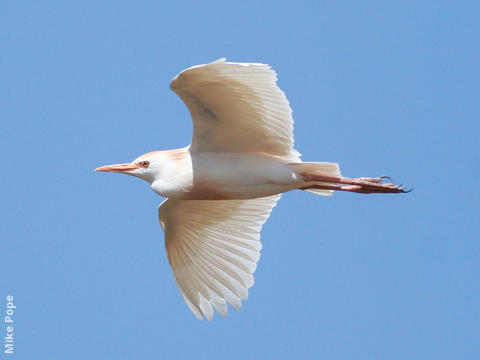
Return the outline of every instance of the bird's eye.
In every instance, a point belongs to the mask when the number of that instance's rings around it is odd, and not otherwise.
[[[150,164],[149,161],[144,161],[140,162],[140,165],[145,168],[148,168],[149,164]]]

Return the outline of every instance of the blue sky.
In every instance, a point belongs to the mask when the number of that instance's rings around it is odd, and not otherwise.
[[[0,6],[0,96],[2,175],[0,294],[1,320],[5,315],[5,296],[13,294],[17,308],[14,314],[15,357],[10,359],[293,359],[473,359],[480,355],[479,218],[479,47],[478,5],[475,1],[399,2],[211,1],[164,2],[124,1],[43,2],[4,1]],[[285,195],[262,230],[263,248],[253,287],[240,313],[232,309],[225,320],[216,315],[213,321],[198,321],[183,302],[169,269],[156,207],[163,200],[150,190],[147,183],[126,176],[95,173],[92,169],[105,164],[129,161],[146,151],[182,147],[191,141],[191,121],[185,106],[168,87],[170,79],[184,68],[222,57],[235,61],[265,62],[273,66],[294,110],[296,146],[307,161],[337,161],[345,176],[374,176],[387,174],[415,190],[405,195],[379,195],[337,194],[329,199],[298,191]],[[5,323],[1,323],[1,339],[5,336]]]

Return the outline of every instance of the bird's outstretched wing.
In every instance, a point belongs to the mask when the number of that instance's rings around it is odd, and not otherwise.
[[[161,204],[158,210],[160,222],[165,233],[166,250],[173,274],[182,295],[193,313],[201,320],[204,316],[210,320],[213,315],[212,304],[221,316],[227,316],[227,301],[238,311],[241,307],[241,301],[248,297],[248,289],[254,284],[253,275],[261,252],[260,231],[262,226],[268,218],[272,209],[279,199],[280,195],[246,200],[188,200],[168,199]]]
[[[276,84],[276,74],[268,65],[255,63],[231,63],[221,59],[208,64],[195,66],[183,71],[171,81],[170,88],[178,94],[187,106],[192,117],[194,127],[192,143],[190,150],[194,152],[226,152],[249,151],[264,152],[296,161],[300,155],[293,147],[293,123],[292,112],[285,94]]]

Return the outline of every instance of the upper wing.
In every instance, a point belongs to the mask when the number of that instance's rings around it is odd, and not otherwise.
[[[276,84],[276,74],[268,65],[253,63],[231,63],[221,59],[208,64],[195,66],[185,70],[172,80],[170,87],[186,104],[192,116],[194,128],[191,150],[195,152],[216,151],[222,152],[251,151],[265,152],[270,154],[289,158],[293,161],[297,160],[300,155],[293,147],[293,123],[292,112],[285,94]]]
[[[260,230],[281,195],[245,200],[188,200],[168,199],[159,206],[159,219],[165,234],[166,249],[173,274],[184,299],[197,318],[202,319],[203,315],[210,320],[213,315],[212,304],[221,316],[227,316],[227,302],[239,311],[241,307],[241,299],[247,299],[249,289],[253,284],[253,273],[260,255]]]

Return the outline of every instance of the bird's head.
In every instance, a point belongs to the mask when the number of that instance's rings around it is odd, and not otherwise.
[[[121,173],[141,178],[151,183],[155,180],[159,173],[163,162],[163,157],[160,151],[154,151],[140,156],[134,160],[130,163],[126,163],[109,165],[99,167],[94,171],[110,172],[114,172]]]

